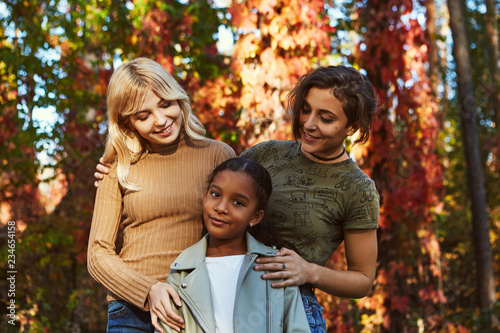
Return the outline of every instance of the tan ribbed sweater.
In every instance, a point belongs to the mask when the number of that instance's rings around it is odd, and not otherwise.
[[[137,191],[126,190],[119,185],[115,167],[101,182],[97,191],[88,248],[88,269],[93,278],[108,289],[108,301],[115,299],[122,299],[148,311],[147,297],[150,289],[157,281],[165,282],[172,262],[183,250],[200,240],[202,227],[202,201],[206,188],[207,177],[216,165],[236,155],[227,144],[212,140],[194,140],[181,135],[182,139],[173,145],[156,148],[144,158],[132,165],[128,179],[131,183],[139,185],[144,189]],[[114,250],[120,224],[123,224],[123,245],[119,254]]]

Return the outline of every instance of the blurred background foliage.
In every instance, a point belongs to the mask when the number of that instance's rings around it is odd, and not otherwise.
[[[284,106],[285,96],[300,76],[319,66],[349,64],[363,71],[374,84],[381,103],[381,113],[374,124],[368,145],[348,147],[352,157],[376,182],[382,198],[379,234],[379,262],[377,278],[370,296],[358,300],[340,299],[319,292],[330,332],[487,332],[490,315],[500,313],[498,300],[489,310],[478,307],[471,215],[455,69],[446,1],[414,1],[274,0],[222,1],[184,0],[154,1],[8,0],[0,3],[0,230],[1,262],[8,262],[8,221],[16,221],[16,308],[15,327],[9,324],[7,267],[0,272],[1,327],[20,332],[93,332],[105,330],[106,316],[105,290],[86,273],[86,250],[95,194],[92,175],[103,149],[106,133],[105,95],[110,74],[123,62],[141,56],[155,59],[177,78],[191,96],[194,110],[207,129],[207,136],[227,142],[239,153],[251,145],[267,139],[291,139],[290,118]],[[499,112],[494,103],[500,89],[491,69],[491,16],[498,32],[498,3],[468,0],[463,5],[474,84],[474,94],[495,281],[495,298],[500,298],[500,273]],[[342,247],[328,261],[332,268],[346,269]]]

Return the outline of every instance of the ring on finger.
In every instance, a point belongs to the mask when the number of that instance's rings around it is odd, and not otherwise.
[[[282,270],[285,270],[286,269],[286,265],[284,264],[282,264]]]

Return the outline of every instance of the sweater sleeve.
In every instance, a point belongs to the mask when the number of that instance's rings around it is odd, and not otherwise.
[[[236,157],[236,155],[233,149],[228,145],[224,143],[220,142],[221,147],[217,156],[216,166],[225,161],[231,158]]]
[[[154,278],[141,274],[128,268],[116,252],[116,248],[115,244],[122,215],[122,195],[116,173],[116,167],[101,182],[97,191],[89,240],[87,262],[88,270],[91,276],[116,296],[140,308],[148,310],[147,304],[147,297],[151,286],[157,282]]]

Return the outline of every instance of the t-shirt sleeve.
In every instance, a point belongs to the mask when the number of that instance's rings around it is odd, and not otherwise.
[[[380,197],[373,181],[367,177],[358,185],[355,191],[349,200],[347,213],[343,225],[343,229],[366,229],[377,228],[380,208]]]
[[[150,277],[129,269],[121,259],[116,252],[115,245],[122,214],[122,196],[116,172],[116,167],[100,182],[97,192],[89,240],[87,262],[89,274],[112,293],[120,298],[137,306],[146,309],[147,307],[146,301],[151,286],[157,282],[154,278]]]

